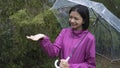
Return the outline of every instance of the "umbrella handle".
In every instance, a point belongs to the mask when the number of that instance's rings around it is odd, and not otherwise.
[[[56,64],[58,63],[58,59],[54,61],[56,62],[54,63],[55,67],[56,68],[61,68]],[[70,57],[68,57],[64,60],[67,62],[69,61]]]

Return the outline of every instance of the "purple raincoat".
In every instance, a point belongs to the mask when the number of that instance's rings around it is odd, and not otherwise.
[[[66,28],[62,29],[62,30],[56,39],[54,43],[51,43],[50,39],[47,37],[46,37],[42,40],[40,40],[40,42],[45,51],[49,56],[54,57],[59,56],[61,60],[62,59],[66,59],[72,52],[74,48],[75,50],[75,51],[72,55],[72,56],[68,62],[70,64],[70,68],[96,68],[95,59],[95,39],[93,35],[87,30],[83,31],[84,30],[76,30],[76,31],[71,28]],[[76,43],[77,45],[80,41],[81,40],[82,40],[80,44],[80,45],[77,46]],[[83,38],[84,36],[84,40]]]

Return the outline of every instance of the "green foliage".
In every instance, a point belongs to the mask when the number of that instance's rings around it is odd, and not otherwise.
[[[43,18],[46,24],[46,25],[49,29],[50,30],[46,29],[44,29],[49,31],[47,32],[55,35],[49,35],[49,36],[54,38],[58,35],[57,34],[55,34],[59,32],[61,28],[59,23],[58,22],[56,18],[50,10],[46,11],[45,10],[46,15],[45,13]],[[48,24],[52,24],[50,25],[48,27]],[[57,25],[54,25],[55,24]],[[48,34],[47,33],[47,35],[48,35]],[[53,39],[52,38],[52,40],[53,40]]]
[[[17,22],[22,23],[29,23],[26,21],[29,21],[30,17],[26,12],[26,9],[21,9],[23,10],[19,10],[16,14],[15,12],[11,17],[10,15],[10,19],[14,20],[14,22],[19,23]]]
[[[95,1],[102,3],[114,14],[118,17],[120,18],[120,0],[92,0]]]
[[[50,37],[52,42],[54,41],[59,32],[61,28],[55,17],[51,11],[49,10],[48,10],[51,5],[52,4],[47,1],[49,0],[0,0],[0,67],[3,68],[54,68],[53,63],[54,63],[54,59],[50,59],[43,51],[39,45],[39,42],[34,42],[30,40],[26,39],[26,35],[32,35],[40,33],[43,33],[49,36]],[[108,5],[107,0],[105,1],[99,1],[103,3],[112,11],[119,17],[119,10],[115,11],[116,10],[115,6]],[[111,39],[106,34],[100,39],[107,42],[102,44],[111,44],[107,41],[107,40]],[[119,35],[118,33],[114,33],[116,39],[112,42],[118,41],[118,39],[119,39],[117,35]],[[118,5],[119,5],[120,1],[118,0],[117,0],[113,2],[117,3],[115,4]],[[115,46],[114,50],[118,50],[119,47],[120,46]],[[106,47],[110,48],[110,46],[109,45]],[[104,38],[104,37],[107,39],[106,41]],[[97,30],[101,30],[101,28]],[[105,31],[102,32],[105,33]],[[120,43],[115,43],[118,44]],[[95,0],[97,1],[99,0]],[[111,7],[112,6],[112,10]],[[118,52],[120,51],[116,51]],[[119,6],[118,7],[119,9]]]
[[[120,33],[120,32],[119,32],[108,23],[103,19],[101,18],[98,19],[102,21],[97,21],[95,25],[94,24],[94,28],[93,25],[91,29],[90,29],[93,34],[95,34],[96,39],[96,43],[97,47],[96,45],[97,50],[96,48],[97,53],[101,54],[102,55],[103,55],[111,60],[118,59],[120,58],[120,52],[119,54],[120,50],[120,41],[119,43],[120,39],[120,35],[119,37]],[[100,3],[101,3],[114,14],[120,18],[120,12],[119,7],[120,9],[119,3],[120,5],[120,0],[94,0],[92,1],[96,1]],[[93,20],[91,19],[90,21],[96,20],[93,18]]]
[[[1,43],[0,50],[0,67],[3,68],[50,68],[48,67],[53,68],[53,63],[54,59],[50,59],[40,47],[38,42],[34,42],[30,40],[26,39],[26,35],[32,35],[40,33],[43,33],[47,35],[52,39],[50,40],[54,41],[55,38],[59,32],[61,28],[60,27],[56,20],[56,19],[53,14],[49,9],[49,5],[47,1],[48,0],[13,0],[11,1],[7,0],[7,2],[0,1],[1,9],[0,15],[3,16],[0,20],[0,45]],[[48,4],[46,7],[43,7],[43,4],[41,3]],[[7,5],[4,4],[9,4],[9,6]],[[4,8],[5,6],[5,10]]]
[[[22,9],[26,9],[27,11],[28,12],[30,13],[28,14],[32,14],[34,16],[38,14],[40,10],[42,12],[43,11],[48,7],[50,7],[52,3],[51,3],[47,0],[0,0],[0,23],[2,20],[2,22],[6,21],[9,16],[12,15],[18,11]]]

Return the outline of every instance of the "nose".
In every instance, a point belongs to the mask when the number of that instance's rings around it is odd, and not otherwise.
[[[71,17],[70,22],[75,22],[75,20],[76,19],[72,18]]]

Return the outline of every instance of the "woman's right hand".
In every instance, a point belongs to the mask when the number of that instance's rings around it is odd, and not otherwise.
[[[70,65],[69,65],[68,61],[65,60],[67,59],[61,59],[60,62],[60,68],[70,68]]]
[[[45,37],[47,37],[43,34],[38,34],[34,35],[26,36],[28,40],[29,39],[30,39],[34,41],[37,41]]]

